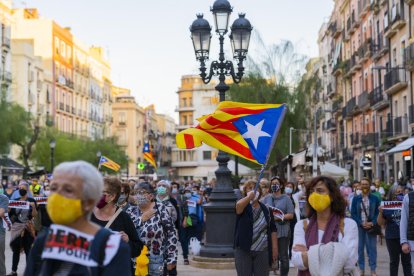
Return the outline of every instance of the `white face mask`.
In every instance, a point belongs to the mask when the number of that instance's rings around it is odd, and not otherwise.
[[[356,190],[356,195],[361,195],[362,194],[362,190]]]
[[[44,190],[44,194],[47,198],[50,194],[50,190],[46,190],[45,192]]]
[[[372,186],[370,187],[371,191],[375,191],[376,189],[376,187],[374,186]]]

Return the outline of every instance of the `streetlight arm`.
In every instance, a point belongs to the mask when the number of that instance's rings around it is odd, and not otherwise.
[[[214,75],[216,75],[216,71],[219,69],[219,65],[217,61],[213,61],[210,66],[210,71],[208,74],[206,73],[207,69],[204,58],[200,59],[200,76],[202,79],[204,84],[208,84],[211,80]]]
[[[239,84],[243,76],[244,72],[243,61],[241,60],[239,60],[238,65],[238,72],[236,73],[232,62],[230,61],[226,61],[226,73],[227,75],[231,75],[232,78],[234,83]]]

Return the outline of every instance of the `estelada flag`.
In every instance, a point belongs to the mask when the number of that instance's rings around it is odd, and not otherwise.
[[[143,155],[146,160],[155,168],[157,168],[157,165],[154,156],[153,156],[149,142],[145,142],[144,144],[143,151]]]
[[[198,119],[199,123],[196,127],[189,128],[180,132],[176,135],[176,143],[179,148],[190,149],[201,146],[204,143],[210,146],[231,154],[239,156],[253,162],[260,164],[264,164],[267,162],[271,149],[274,144],[286,112],[286,106],[283,104],[253,104],[225,101],[220,103],[214,113],[202,117]]]
[[[99,164],[99,168],[100,166],[104,166],[115,171],[119,171],[119,170],[121,166],[117,163],[110,159],[104,156],[101,156]]]

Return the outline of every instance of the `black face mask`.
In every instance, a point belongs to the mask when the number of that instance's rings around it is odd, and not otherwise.
[[[27,190],[21,189],[19,191],[20,196],[22,196],[22,197],[26,195],[27,194]]]

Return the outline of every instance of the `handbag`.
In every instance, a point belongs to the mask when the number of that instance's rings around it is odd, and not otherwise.
[[[374,225],[370,228],[365,230],[368,234],[373,235],[380,235],[382,234],[381,230],[381,226],[377,224],[372,224]],[[368,216],[367,211],[365,206],[362,201],[361,204],[363,208],[363,210],[367,218],[368,218]],[[368,222],[372,222],[372,220],[368,219]]]

